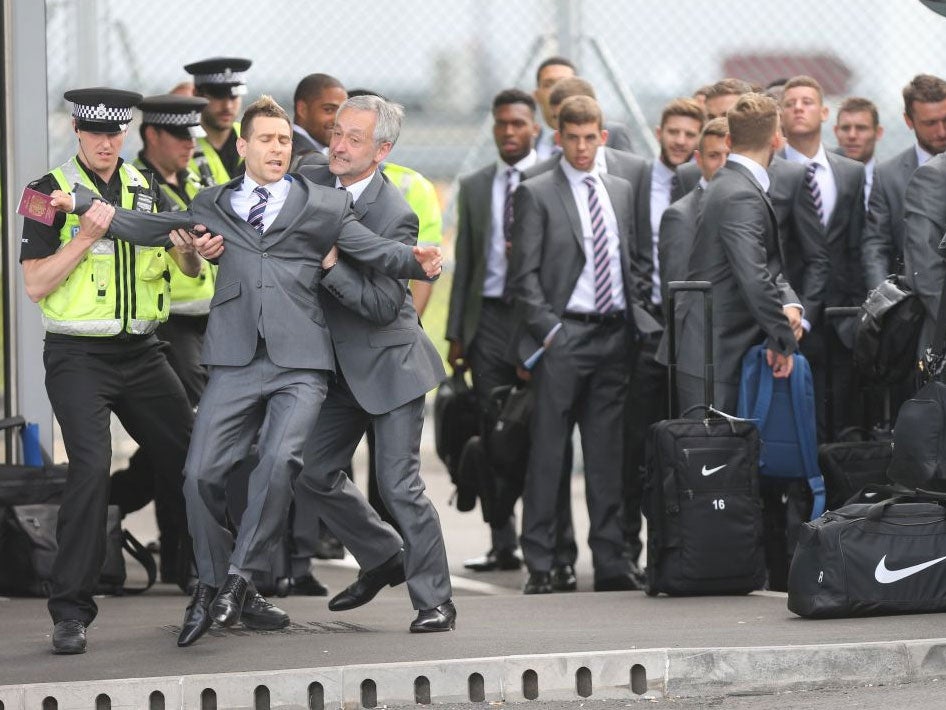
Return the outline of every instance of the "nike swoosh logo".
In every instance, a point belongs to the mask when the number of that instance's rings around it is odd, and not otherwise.
[[[908,567],[898,570],[891,570],[887,568],[885,563],[886,555],[883,556],[879,562],[875,570],[875,579],[882,584],[888,584],[896,582],[920,572],[945,560],[946,556]]]
[[[723,464],[723,465],[709,469],[704,465],[701,472],[703,476],[709,476],[722,469],[726,467],[727,464]]]

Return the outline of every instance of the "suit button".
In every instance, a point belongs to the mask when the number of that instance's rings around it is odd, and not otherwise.
[[[256,287],[259,288],[263,287],[262,286],[262,282],[261,281],[257,281],[256,283]]]
[[[268,258],[268,253],[263,252],[265,253],[262,254],[262,258]]]

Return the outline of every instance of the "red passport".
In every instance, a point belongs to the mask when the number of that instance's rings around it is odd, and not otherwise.
[[[17,212],[25,217],[42,223],[48,226],[53,224],[57,210],[50,204],[52,199],[50,196],[27,187],[24,190],[18,207]]]

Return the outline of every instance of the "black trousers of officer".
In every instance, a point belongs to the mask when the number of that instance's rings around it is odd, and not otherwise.
[[[194,418],[180,381],[171,369],[154,336],[132,337],[120,351],[109,354],[93,353],[83,342],[47,342],[44,354],[46,390],[60,426],[69,463],[66,485],[60,508],[57,530],[58,551],[53,567],[48,607],[54,622],[71,619],[91,623],[98,611],[92,596],[104,561],[111,452],[110,416],[113,411],[131,436],[143,447],[152,452],[157,473],[156,488],[170,505],[169,515],[183,528],[184,512],[182,473]]]

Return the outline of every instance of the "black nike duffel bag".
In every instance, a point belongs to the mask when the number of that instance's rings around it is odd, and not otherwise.
[[[915,496],[899,496],[873,504],[851,504],[826,513],[819,518],[802,526],[788,578],[788,609],[802,617],[821,618],[946,611],[946,495],[919,491]]]

